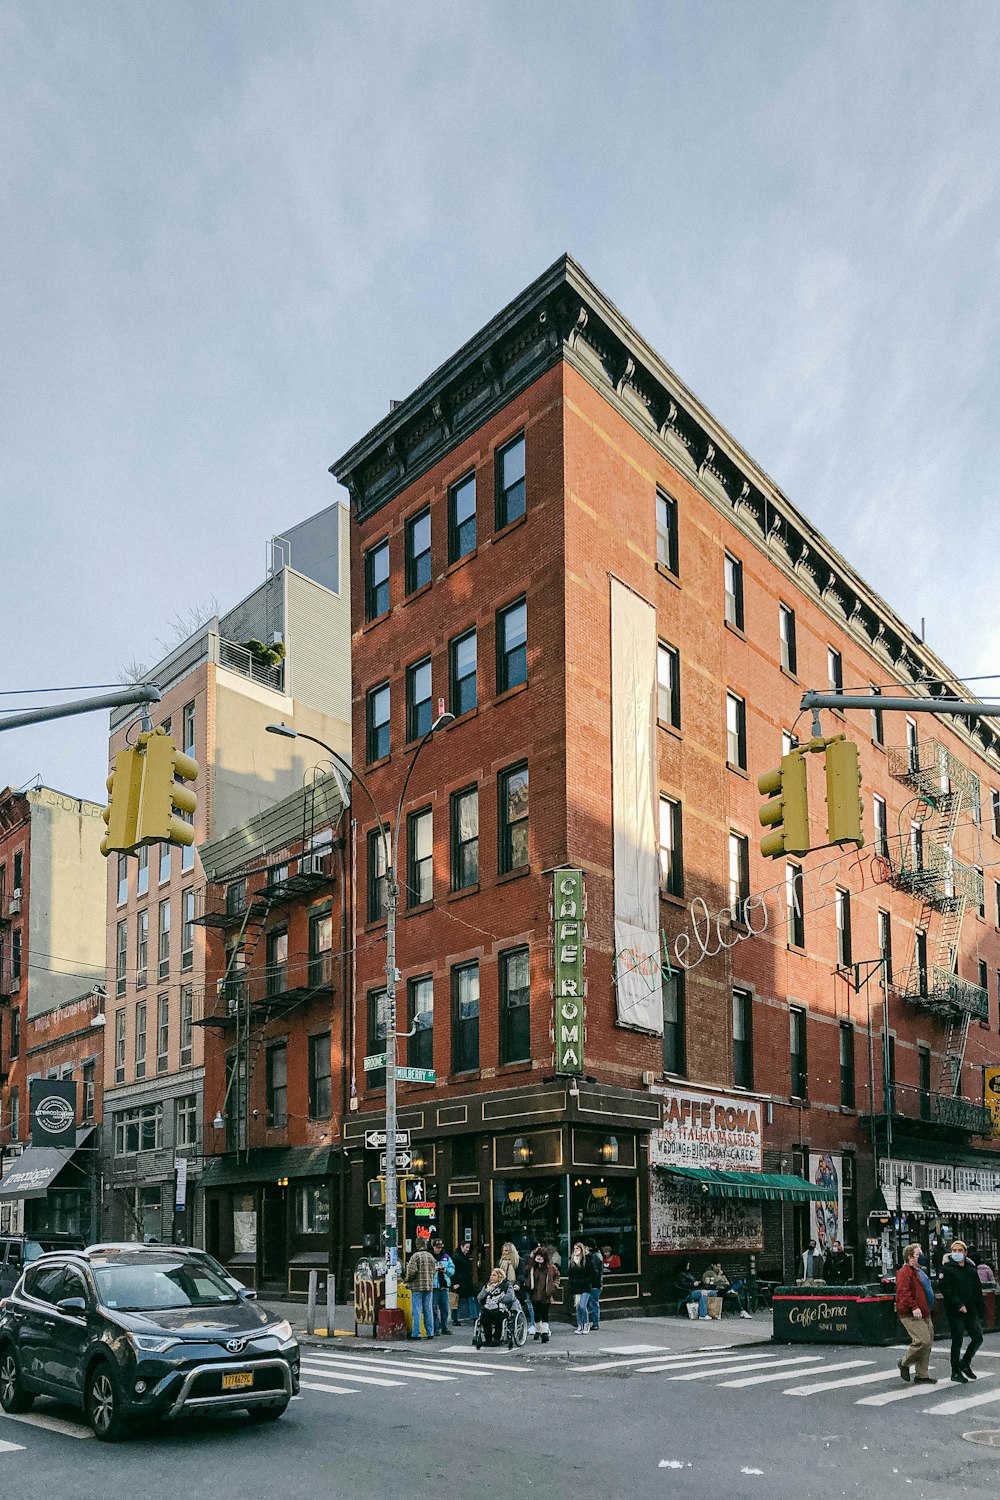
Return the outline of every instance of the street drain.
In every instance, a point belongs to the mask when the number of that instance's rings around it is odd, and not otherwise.
[[[991,1447],[1000,1448],[1000,1430],[976,1430],[963,1433],[963,1439],[968,1442]]]

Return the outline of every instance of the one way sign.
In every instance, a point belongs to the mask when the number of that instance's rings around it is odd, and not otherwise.
[[[397,1172],[409,1172],[412,1167],[412,1151],[408,1149],[397,1149],[395,1155]],[[385,1173],[387,1166],[387,1152],[381,1152],[379,1162],[380,1172]]]

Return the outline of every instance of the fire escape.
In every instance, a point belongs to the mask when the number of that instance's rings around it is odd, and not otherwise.
[[[898,988],[903,998],[940,1021],[945,1030],[938,1083],[939,1094],[955,1101],[953,1109],[961,1114],[960,1083],[971,1021],[988,1019],[988,994],[982,987],[958,976],[959,940],[968,903],[982,904],[982,875],[974,868],[956,860],[955,837],[963,815],[970,821],[978,816],[980,800],[979,778],[939,741],[932,739],[888,750],[890,775],[915,793],[910,830],[885,851],[891,867],[893,885],[913,896],[921,904],[913,960],[905,983]],[[928,938],[935,926],[933,964],[928,961]]]

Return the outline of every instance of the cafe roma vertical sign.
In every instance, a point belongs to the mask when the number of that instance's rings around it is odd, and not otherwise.
[[[583,871],[578,869],[559,869],[554,872],[551,915],[552,951],[554,978],[554,1017],[555,1073],[565,1075],[582,1075],[585,1019],[585,927],[586,901]]]

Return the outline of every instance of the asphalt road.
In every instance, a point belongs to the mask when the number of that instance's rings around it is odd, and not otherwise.
[[[305,1350],[303,1393],[275,1426],[252,1428],[240,1414],[139,1431],[118,1447],[103,1446],[91,1439],[73,1413],[42,1400],[26,1419],[0,1418],[0,1493],[35,1500],[138,1496],[146,1500],[330,1497],[334,1500],[442,1500],[442,1496],[571,1497],[779,1497],[791,1500],[836,1500],[843,1496],[945,1500],[996,1495],[998,1449],[970,1445],[962,1433],[1000,1426],[1000,1354],[981,1357],[977,1386],[904,1387],[895,1370],[898,1350],[762,1347],[674,1351],[664,1344],[540,1365],[502,1351],[473,1352],[464,1341],[384,1352]],[[944,1350],[936,1352],[937,1373],[946,1375]]]

